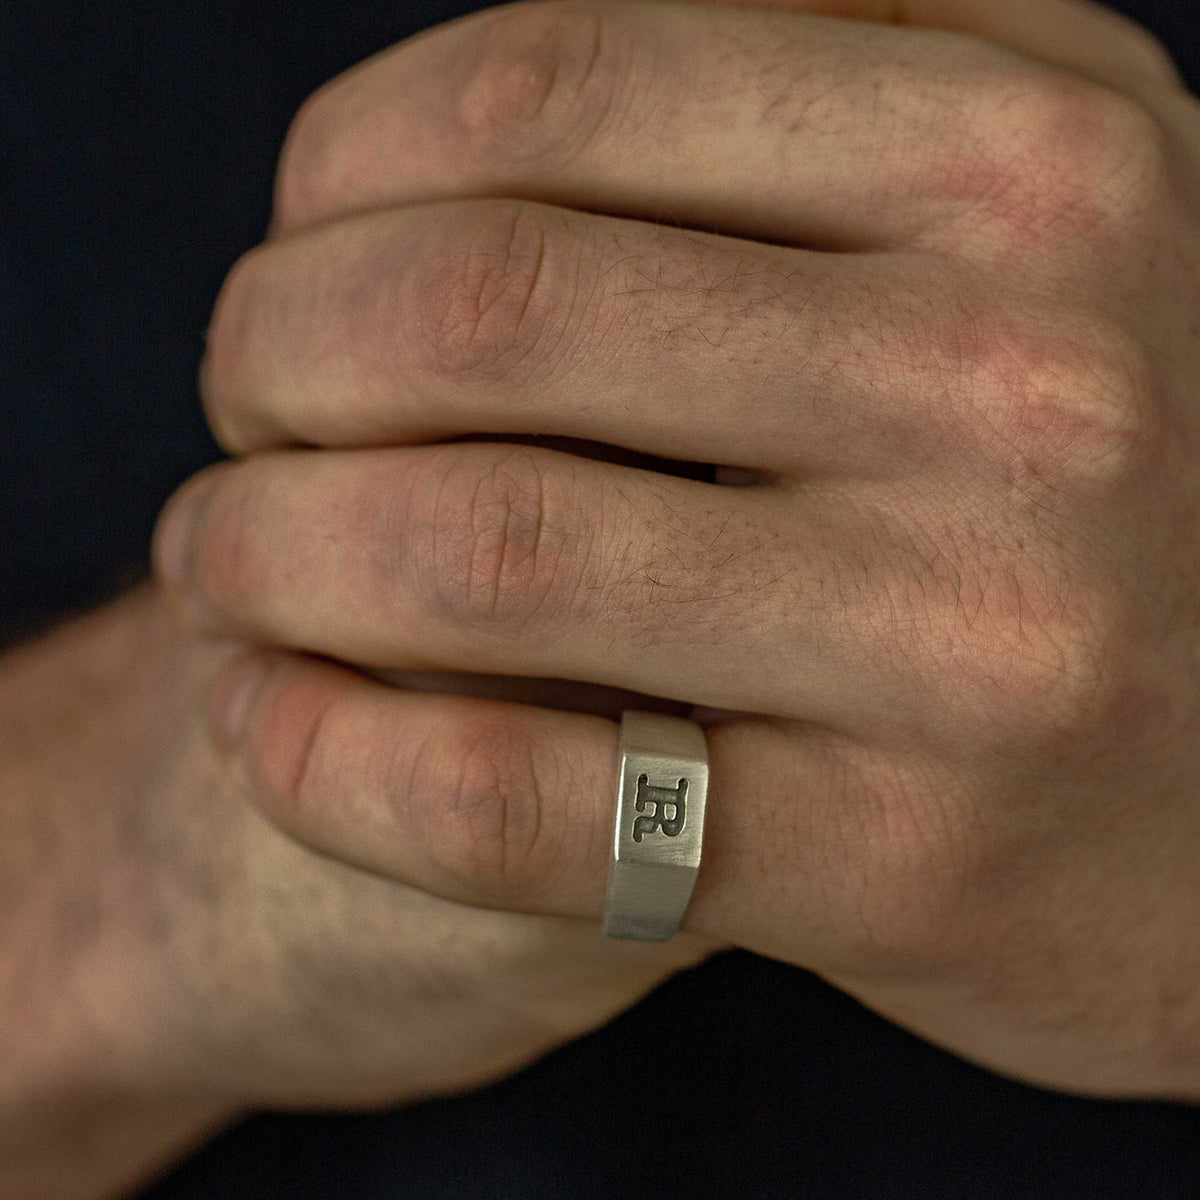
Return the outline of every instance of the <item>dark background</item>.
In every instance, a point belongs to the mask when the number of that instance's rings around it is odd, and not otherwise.
[[[173,486],[217,454],[200,420],[193,380],[211,305],[226,269],[265,233],[274,163],[289,119],[306,95],[338,71],[418,29],[477,6],[431,2],[160,0],[137,4],[7,0],[0,7],[0,634],[6,641],[111,594],[143,571],[153,517]],[[1162,1200],[1200,1197],[1200,1112],[1173,1106],[1082,1101],[1028,1089],[974,1069],[893,1028],[802,971],[736,952],[674,979],[631,1013],[501,1085],[470,1097],[369,1116],[264,1115],[226,1133],[152,1192],[153,1198],[443,1198],[788,1197],[1119,1198]],[[1200,7],[1162,2],[1123,5],[1166,40],[1196,86],[1200,78]]]

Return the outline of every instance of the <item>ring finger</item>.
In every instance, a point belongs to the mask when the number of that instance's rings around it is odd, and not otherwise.
[[[333,665],[269,651],[240,661],[217,683],[212,704],[214,730],[251,793],[284,831],[329,855],[465,904],[567,916],[596,917],[602,909],[616,798],[617,724],[602,718],[476,698],[423,695],[377,683]],[[903,942],[910,915],[885,898],[914,891],[934,851],[927,829],[910,826],[888,796],[904,786],[929,785],[913,764],[896,763],[883,770],[873,754],[823,731],[741,718],[708,729],[711,779],[703,864],[683,928],[705,938],[744,946],[827,969],[878,967],[890,946]],[[778,922],[779,907],[806,915],[802,922]],[[867,903],[879,920],[864,917]]]

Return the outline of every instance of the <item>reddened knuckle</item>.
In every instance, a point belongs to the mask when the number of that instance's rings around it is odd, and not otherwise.
[[[1010,237],[1032,249],[1050,238],[1086,239],[1126,231],[1162,202],[1169,187],[1171,150],[1168,132],[1149,110],[1129,97],[1074,76],[1047,73],[1001,103],[989,124],[980,198],[986,211],[1008,229]]]
[[[247,773],[259,799],[289,827],[321,825],[322,811],[339,792],[337,761],[345,746],[354,744],[355,739],[343,737],[338,728],[337,693],[320,677],[292,676],[285,670],[283,678],[267,685],[259,712],[248,733],[244,753]]]
[[[465,456],[455,461],[432,494],[428,578],[432,592],[429,600],[442,619],[459,628],[493,631],[503,635],[525,632],[535,623],[543,630],[553,627],[570,585],[568,577],[574,556],[567,511],[569,485],[557,477],[542,453],[514,447],[506,452]]]
[[[488,715],[467,719],[447,728],[436,741],[430,761],[436,763],[431,789],[429,849],[444,870],[467,886],[498,896],[526,894],[535,889],[545,873],[542,853],[544,840],[541,750],[531,733],[512,718]]]
[[[478,154],[508,164],[549,163],[562,166],[597,136],[616,109],[622,74],[615,36],[599,7],[565,2],[511,5],[480,25],[475,62],[458,97],[457,113],[468,146]]]
[[[1174,148],[1168,126],[1146,106],[1123,94],[1102,90],[1091,118],[1091,139],[1089,144],[1094,213],[1084,230],[1097,229],[1101,232],[1125,233],[1168,207],[1174,184]]]
[[[457,386],[490,385],[503,381],[526,384],[550,366],[566,320],[563,300],[574,293],[570,263],[546,209],[523,203],[467,205],[413,274],[419,327],[416,347],[424,367],[434,376]]]
[[[978,355],[969,373],[977,443],[1008,486],[1065,488],[1072,494],[1095,494],[1124,487],[1154,461],[1163,436],[1163,416],[1152,359],[1143,344],[1114,322],[1088,317],[1058,331],[1010,331],[1001,333]]]

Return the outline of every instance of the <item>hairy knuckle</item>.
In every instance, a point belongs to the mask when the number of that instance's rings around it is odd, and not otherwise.
[[[459,214],[419,265],[413,277],[418,325],[416,350],[422,367],[435,378],[459,387],[490,386],[502,381],[525,385],[552,369],[570,314],[569,300],[576,292],[577,252],[566,253],[551,214],[538,206],[514,202],[473,204]]]
[[[428,836],[430,851],[447,873],[473,890],[481,888],[497,896],[526,894],[537,887],[543,873],[541,867],[544,836],[541,752],[533,735],[512,718],[488,715],[468,719],[446,729],[437,740],[431,758],[434,764]]]
[[[504,452],[458,457],[430,492],[427,550],[428,569],[422,572],[430,587],[429,602],[444,622],[467,631],[489,630],[504,635],[526,632],[535,622],[542,631],[552,628],[571,586],[568,577],[574,550],[568,511],[569,483],[555,476],[544,455],[521,447]]]
[[[618,41],[599,7],[570,3],[514,4],[480,24],[475,61],[458,98],[457,112],[467,146],[480,156],[512,165],[564,163],[574,158],[599,135],[615,112],[621,92],[623,56],[616,52]]]

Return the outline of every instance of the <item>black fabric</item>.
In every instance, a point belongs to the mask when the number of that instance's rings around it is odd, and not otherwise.
[[[142,4],[8,0],[0,10],[0,636],[8,639],[104,597],[144,570],[148,536],[158,507],[176,483],[217,455],[199,416],[193,378],[213,297],[229,264],[265,230],[274,161],[289,118],[309,91],[342,69],[411,32],[467,10],[426,0],[327,3],[310,0],[148,0]],[[1088,1102],[1025,1088],[964,1064],[878,1019],[802,971],[734,952],[669,982],[628,1015],[504,1083],[472,1096],[370,1116],[263,1115],[227,1132],[149,1193],[156,1200],[192,1198],[444,1198],[785,1197],[1124,1198],[1178,1200],[1200,1196],[1200,1112],[1170,1105]],[[1196,85],[1200,80],[1200,9],[1160,0],[1133,10],[1168,42]]]

